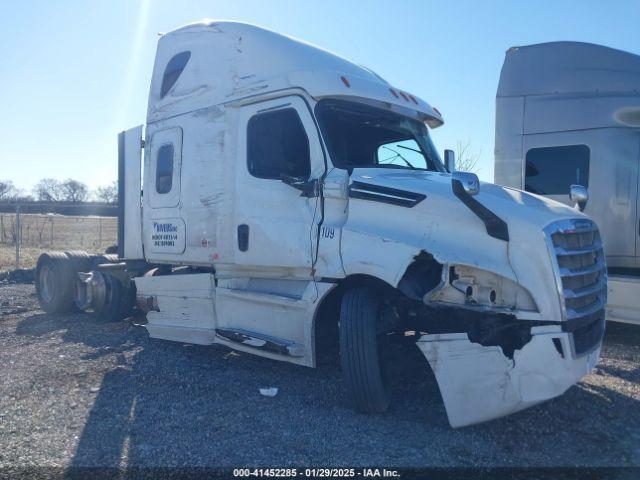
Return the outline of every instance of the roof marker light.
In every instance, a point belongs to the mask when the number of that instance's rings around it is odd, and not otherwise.
[[[350,83],[346,77],[345,76],[341,76],[340,78],[346,87],[350,88]]]
[[[408,94],[409,97],[413,103],[417,105],[418,103],[414,96],[410,94]]]
[[[391,93],[395,98],[399,98],[398,95],[394,89],[390,88],[389,89],[389,90]]]
[[[409,99],[405,93],[401,91],[399,92],[400,94],[404,100],[409,101]]]
[[[442,116],[441,112],[435,107],[432,107],[432,108],[438,115]]]

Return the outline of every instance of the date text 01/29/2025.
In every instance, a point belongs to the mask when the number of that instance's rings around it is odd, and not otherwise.
[[[244,468],[233,470],[233,476],[238,478],[247,477],[277,477],[292,478],[296,477],[305,478],[354,478],[358,477],[365,478],[389,478],[400,477],[400,473],[396,470],[381,468],[361,468],[357,469],[353,468],[306,468],[302,469],[292,468]]]

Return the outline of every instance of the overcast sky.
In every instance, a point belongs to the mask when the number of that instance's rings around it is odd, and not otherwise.
[[[500,1],[299,1],[107,0],[14,1],[0,0],[0,112],[0,179],[9,179],[27,191],[42,177],[75,178],[95,187],[115,181],[117,169],[116,132],[144,122],[148,90],[158,33],[204,18],[247,21],[311,42],[371,68],[394,85],[423,98],[444,113],[445,125],[432,133],[438,149],[455,147],[456,141],[470,142],[472,150],[481,154],[480,175],[483,180],[493,181],[494,110],[495,92],[505,51],[512,46],[560,40],[587,41],[640,54],[640,1],[534,1],[530,2]]]

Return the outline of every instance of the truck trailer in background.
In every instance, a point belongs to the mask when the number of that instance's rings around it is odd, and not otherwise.
[[[606,309],[607,320],[640,324],[640,198],[639,194],[640,170],[640,56],[602,46],[577,42],[554,42],[508,49],[502,70],[496,98],[495,183],[520,189],[571,205],[577,201],[580,208],[598,223],[603,241],[608,271],[608,301]],[[572,185],[575,198],[571,198]]]

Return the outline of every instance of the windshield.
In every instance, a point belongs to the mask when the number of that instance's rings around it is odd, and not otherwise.
[[[441,159],[430,138],[427,128],[423,123],[389,111],[355,103],[335,100],[322,100],[316,108],[316,113],[335,167],[351,170],[357,167],[367,167],[411,169],[444,172]]]

